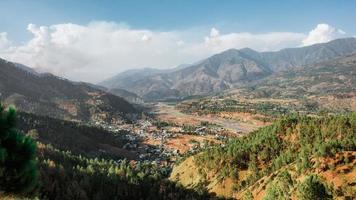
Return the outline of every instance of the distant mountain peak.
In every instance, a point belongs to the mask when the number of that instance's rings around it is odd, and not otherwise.
[[[255,50],[248,47],[246,47],[238,50],[241,52],[259,52]]]
[[[263,78],[267,77],[274,73],[292,69],[303,66],[308,66],[333,59],[350,54],[356,53],[356,38],[341,38],[325,43],[316,44],[309,46],[283,49],[278,51],[268,52],[259,52],[250,48],[236,49],[229,49],[209,57],[197,63],[175,71],[160,71],[160,73],[149,74],[140,72],[132,76],[121,75],[115,79],[111,79],[108,84],[103,85],[111,88],[122,88],[135,93],[144,98],[146,97],[159,99],[174,95],[179,98],[191,95],[200,95],[211,94],[222,91],[231,87],[248,85]]]

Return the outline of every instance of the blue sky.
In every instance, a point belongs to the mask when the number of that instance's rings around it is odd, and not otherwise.
[[[182,64],[193,63],[225,50],[232,48],[238,49],[247,47],[260,51],[275,51],[285,48],[306,46],[326,42],[338,38],[356,36],[356,1],[338,0],[282,0],[259,0],[240,1],[236,0],[139,0],[127,0],[123,1],[105,0],[88,1],[80,0],[0,0],[0,57],[12,61],[21,63],[40,71],[48,72],[74,80],[91,82],[95,83],[125,70],[146,67],[169,68]]]
[[[30,23],[41,25],[47,25],[70,22],[80,24],[86,24],[94,20],[121,22],[127,23],[134,28],[143,28],[159,30],[179,30],[197,27],[208,27],[212,26],[217,27],[223,32],[236,31],[260,32],[277,31],[291,31],[304,32],[309,30],[319,23],[327,23],[338,27],[348,33],[352,33],[356,34],[356,28],[355,24],[356,16],[356,1],[340,0],[295,0],[265,1],[247,0],[243,1],[231,0],[178,0],[174,1],[154,0],[103,0],[97,1],[77,0],[0,0],[0,31],[8,32],[9,37],[15,40],[24,40],[30,37],[26,30],[26,26]]]

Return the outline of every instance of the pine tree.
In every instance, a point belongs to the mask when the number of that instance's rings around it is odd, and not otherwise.
[[[299,198],[302,200],[325,200],[332,199],[332,197],[329,193],[328,189],[324,184],[320,178],[316,175],[309,175],[299,187],[298,189],[299,191]]]
[[[36,144],[32,139],[21,134],[16,128],[16,114],[15,109],[11,108],[6,112],[1,104],[0,106],[0,191],[18,194],[28,194],[34,191],[38,184],[38,172],[36,164]]]

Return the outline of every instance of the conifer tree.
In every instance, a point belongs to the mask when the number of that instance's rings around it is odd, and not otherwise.
[[[38,183],[38,172],[36,164],[36,144],[32,139],[21,134],[16,128],[16,114],[15,109],[11,108],[6,112],[1,104],[0,106],[0,191],[9,193],[20,194],[28,194],[34,191]]]

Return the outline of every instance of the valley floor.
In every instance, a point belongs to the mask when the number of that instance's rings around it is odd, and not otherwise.
[[[183,124],[198,125],[202,122],[206,121],[212,124],[215,124],[222,128],[227,130],[236,135],[248,133],[257,129],[260,127],[267,125],[267,123],[252,118],[252,115],[247,113],[227,113],[219,115],[203,115],[189,114],[183,113],[179,110],[173,105],[168,105],[170,104],[160,102],[156,104],[155,109],[159,119],[173,122],[179,124]]]

